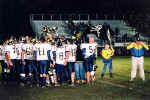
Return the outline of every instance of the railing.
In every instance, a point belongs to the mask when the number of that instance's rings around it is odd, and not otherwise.
[[[30,17],[31,20],[67,20],[71,19],[76,20],[101,20],[99,19],[108,20],[121,20],[125,19],[125,15],[121,15],[117,16],[119,15],[114,15],[100,14],[96,13],[92,14],[84,13],[81,14],[77,13],[61,14],[58,14],[52,13],[50,14],[31,14]]]

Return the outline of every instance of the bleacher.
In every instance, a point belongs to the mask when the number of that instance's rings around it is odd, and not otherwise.
[[[42,28],[45,24],[46,25],[50,27],[57,26],[58,28],[58,29],[57,33],[60,34],[67,35],[65,29],[65,27],[68,21],[66,20],[62,21],[58,20],[59,21],[53,20],[33,20],[31,23],[33,29],[36,34],[41,34],[42,32]],[[125,22],[118,20],[90,20],[90,22],[92,25],[92,26],[100,24],[103,25],[105,23],[110,24],[111,28],[115,31],[116,26],[120,31],[121,36],[122,35],[126,33],[130,34],[129,35],[129,36],[133,36],[135,33],[136,32],[131,30],[135,30],[128,26],[127,26]],[[76,22],[81,22],[88,23],[88,20],[76,20],[73,22],[78,23]]]
[[[119,29],[119,33],[116,39],[116,36],[115,39],[111,39],[113,40],[113,45],[116,50],[116,54],[114,55],[121,56],[126,56],[130,55],[130,52],[126,50],[126,45],[130,43],[132,40],[133,42],[132,37],[137,33],[135,28],[128,26],[127,23],[126,23],[122,20],[73,20],[74,23],[80,23],[78,22],[88,24],[89,22],[92,26],[99,25],[97,24],[103,25],[105,23],[109,24],[112,30],[115,32],[116,27],[117,28]],[[68,20],[36,20],[32,19],[31,22],[32,28],[36,34],[37,35],[43,34],[42,33],[42,27],[46,25],[47,26],[51,28],[55,26],[58,27],[57,31],[56,31],[58,35],[63,35],[67,37],[71,36],[68,31],[67,28],[67,26]],[[100,40],[97,36],[93,34],[88,34],[91,35],[95,38],[95,40],[99,45],[99,49],[98,51],[100,52],[104,45],[105,40]],[[145,41],[147,44],[150,43],[147,38],[149,37],[145,37],[141,36],[142,40],[146,40]],[[122,38],[126,33],[127,35],[127,39]],[[149,53],[146,53],[146,55],[149,55]]]

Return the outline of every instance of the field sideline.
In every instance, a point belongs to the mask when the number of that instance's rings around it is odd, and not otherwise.
[[[149,64],[150,59],[149,57],[145,57],[145,61],[144,65],[145,69],[146,81],[142,82],[137,73],[137,77],[138,76],[134,82],[129,82],[130,78],[131,58],[129,57],[114,57],[113,62],[113,71],[114,75],[112,79],[109,78],[108,69],[106,74],[102,80],[100,77],[100,72],[102,71],[103,65],[101,58],[98,58],[97,61],[98,68],[96,74],[96,81],[95,83],[91,85],[77,86],[73,88],[68,87],[64,82],[64,86],[60,88],[56,88],[52,87],[43,89],[39,88],[28,88],[30,87],[25,88],[9,86],[1,86],[0,89],[0,97],[4,100],[149,100],[150,96],[150,73],[149,75],[150,69],[150,62]]]

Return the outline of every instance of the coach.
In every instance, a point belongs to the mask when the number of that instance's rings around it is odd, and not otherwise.
[[[137,68],[137,67],[139,64],[140,76],[143,81],[145,81],[144,68],[143,69],[144,61],[144,52],[145,50],[149,50],[148,44],[147,46],[143,41],[142,43],[140,39],[138,36],[135,40],[135,42],[133,42],[126,47],[128,48],[126,49],[131,50],[131,54],[132,58],[131,56],[132,61],[131,76],[131,80],[129,81],[133,81],[136,76]]]

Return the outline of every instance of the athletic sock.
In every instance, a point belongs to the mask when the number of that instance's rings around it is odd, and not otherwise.
[[[42,80],[42,85],[45,86],[46,82],[46,77],[43,77]]]

